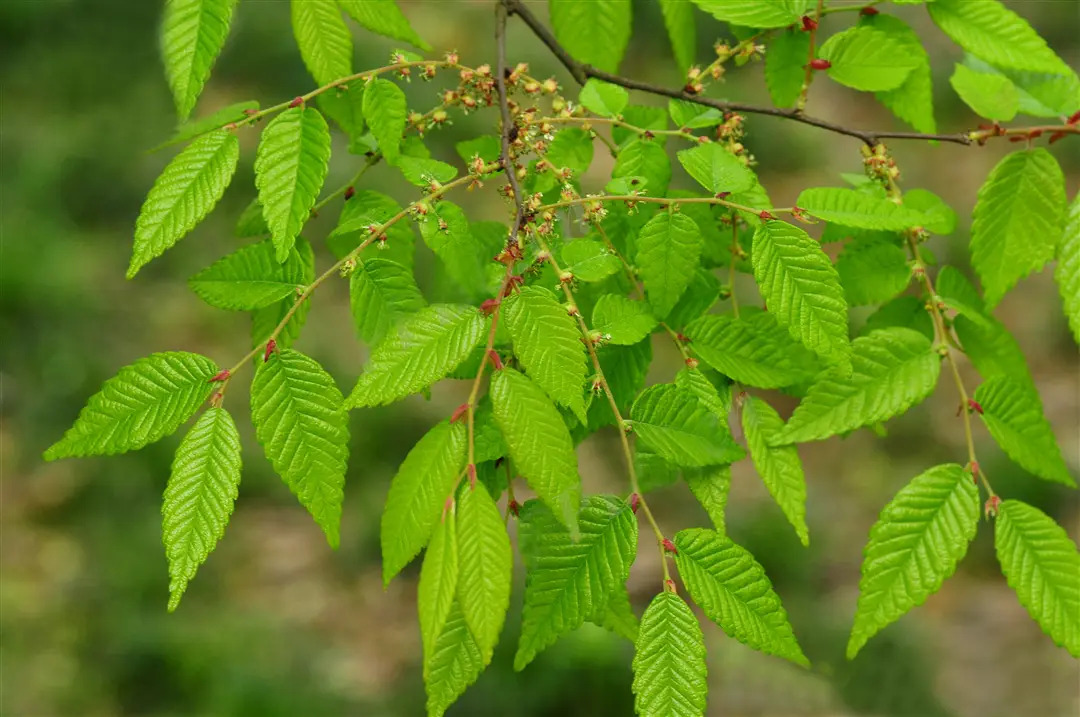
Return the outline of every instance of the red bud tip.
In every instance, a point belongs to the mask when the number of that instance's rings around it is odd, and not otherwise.
[[[272,353],[276,351],[277,347],[277,343],[275,339],[270,339],[267,344],[265,350],[263,359],[265,364],[267,362]]]
[[[669,578],[664,580],[664,591],[672,593],[677,593],[677,589],[675,584],[672,579]]]
[[[813,60],[809,64],[810,68],[814,70],[826,70],[831,68],[831,62],[828,60],[818,58]]]
[[[691,339],[681,332],[676,334],[676,339],[681,342],[686,343],[690,343]]]
[[[248,108],[243,111],[243,114],[249,117],[256,115],[259,111],[256,109],[252,108]]]
[[[483,301],[479,308],[482,313],[487,316],[491,316],[499,305],[501,301],[493,298]]]
[[[1080,111],[1078,111],[1072,115],[1067,119],[1066,124],[1071,125],[1075,124],[1080,122]]]
[[[228,369],[223,369],[208,380],[212,383],[228,380],[230,377],[230,373]]]
[[[873,16],[879,14],[879,10],[876,8],[871,6],[867,6],[860,9],[860,14],[864,16]]]
[[[726,199],[730,196],[731,192],[727,191],[723,191],[725,192],[720,192],[715,195],[716,198],[721,200]]]
[[[450,423],[455,423],[461,419],[466,413],[468,409],[468,403],[463,403],[454,410],[450,418]]]
[[[640,497],[637,493],[633,493],[630,497],[630,501],[629,501],[632,512],[636,514],[638,510],[640,503]]]
[[[504,369],[504,366],[498,353],[493,349],[489,349],[487,353],[488,358],[492,363],[495,369],[500,371]]]
[[[1053,144],[1060,140],[1064,138],[1068,133],[1064,131],[1058,131],[1051,134],[1049,138],[1049,144]]]
[[[978,482],[978,477],[980,469],[977,461],[971,461],[965,468],[971,473],[973,482],[977,484]]]
[[[304,99],[302,96],[298,96],[289,103],[288,108],[294,108],[299,106],[304,103]]]
[[[470,489],[475,489],[477,480],[477,473],[475,464],[471,463],[467,466],[467,471],[469,479]]]
[[[507,507],[511,514],[517,517],[519,514],[520,509],[520,505],[514,500],[510,500]]]
[[[996,495],[992,495],[986,502],[984,506],[984,513],[986,518],[993,516],[997,516],[1001,501],[1000,497]]]
[[[812,18],[804,15],[801,19],[801,23],[803,31],[812,31],[818,29],[818,22]]]
[[[513,275],[507,279],[505,287],[503,291],[503,297],[506,297],[523,285],[524,281],[523,277],[519,275]]]
[[[1029,140],[1030,136],[1022,135],[1015,136],[1009,137],[1009,142],[1013,143],[1017,143]]]
[[[448,513],[452,512],[454,505],[454,500],[453,495],[449,495],[445,500],[442,512],[441,519],[445,520]]]
[[[678,553],[677,548],[671,540],[664,538],[662,541],[662,545],[665,551],[676,554]]]
[[[979,403],[973,399],[968,399],[968,409],[974,411],[982,416],[983,413],[983,409]]]
[[[760,219],[764,221],[776,219],[774,218],[776,217],[767,210],[762,210],[758,215]]]
[[[699,364],[698,359],[691,357],[687,357],[685,360],[685,364],[688,369],[694,369],[698,368]]]
[[[347,201],[352,198],[355,194],[355,188],[350,185],[345,191],[344,196],[344,200]]]

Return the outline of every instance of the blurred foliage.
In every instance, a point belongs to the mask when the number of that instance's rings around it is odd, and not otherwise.
[[[3,573],[0,577],[0,713],[14,717],[57,715],[415,715],[424,709],[413,566],[385,592],[378,577],[378,517],[389,479],[411,443],[462,399],[460,387],[438,388],[430,402],[412,399],[388,408],[355,412],[341,551],[331,553],[243,427],[247,464],[233,523],[176,614],[165,613],[167,574],[160,543],[159,503],[178,435],[132,455],[44,464],[39,453],[69,425],[86,399],[116,368],[152,351],[188,349],[227,361],[248,347],[247,318],[208,309],[187,290],[183,280],[235,246],[231,226],[252,195],[253,131],[242,135],[245,150],[238,179],[210,218],[166,258],[152,263],[133,281],[123,280],[137,208],[172,150],[145,153],[172,131],[172,105],[157,56],[158,3],[115,0],[10,0],[0,5],[0,202],[0,381],[0,458]],[[856,595],[861,547],[877,512],[902,483],[932,463],[958,460],[963,446],[947,385],[929,402],[891,425],[884,440],[865,432],[805,448],[812,547],[802,549],[746,462],[736,466],[729,524],[734,537],[756,554],[771,575],[815,668],[810,673],[756,654],[709,628],[711,715],[1067,715],[1077,711],[1077,664],[1040,633],[999,577],[986,524],[959,571],[938,595],[880,635],[852,664],[842,658]],[[521,675],[510,667],[518,626],[511,618],[492,666],[451,711],[455,715],[629,715],[631,646],[596,627],[565,638]],[[243,98],[276,103],[311,86],[292,39],[286,2],[244,2],[199,110],[201,115]],[[1076,472],[1079,428],[1077,358],[1047,272],[1022,283],[997,312],[1023,345],[1057,434]],[[775,201],[783,205],[805,186],[839,184],[838,172],[860,171],[855,141],[755,116],[747,142]],[[906,187],[929,187],[968,217],[976,189],[1006,147],[896,146]],[[494,59],[490,2],[405,2],[419,34],[475,65]],[[364,351],[352,337],[345,290],[337,285],[315,298],[317,313],[299,343],[348,386],[362,361]],[[1028,500],[1075,527],[1078,514],[1075,496],[1020,472],[981,435],[987,470],[1001,493]],[[636,0],[634,44],[622,73],[674,85],[678,80],[655,3]],[[916,8],[891,7],[923,34],[934,60],[939,123],[947,130],[967,129],[974,121],[945,82],[957,55]],[[1069,2],[1013,2],[1068,61],[1080,62],[1080,9]],[[814,85],[809,112],[862,127],[894,123],[873,100],[821,81]],[[602,435],[581,450],[587,491],[622,489],[612,435]],[[456,162],[452,143],[492,131],[494,111],[461,118],[431,141],[439,158]],[[512,58],[571,83],[529,34],[511,21]],[[660,522],[681,526],[705,517],[681,485],[658,495]],[[766,103],[759,65],[732,73],[723,96]],[[653,551],[643,551],[630,582],[639,613],[655,589]],[[358,43],[356,67],[383,65],[393,44],[365,33]],[[957,234],[932,245],[940,261],[966,266],[966,220]],[[1080,142],[1064,141],[1056,147],[1074,194],[1080,181]],[[364,181],[405,201],[413,191],[383,165]],[[462,200],[476,219],[504,219],[494,192]],[[338,144],[328,186],[344,181],[360,162]],[[439,81],[407,89],[417,108],[433,106]],[[701,52],[725,29],[700,17]],[[659,370],[674,372],[678,357],[658,343]],[[417,266],[422,285],[430,276],[431,256],[421,247]],[[326,235],[325,217],[307,230],[314,239]],[[230,400],[243,407],[247,398],[237,385]]]

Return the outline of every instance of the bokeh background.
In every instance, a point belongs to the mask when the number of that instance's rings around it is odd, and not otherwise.
[[[390,477],[414,441],[462,400],[464,386],[445,381],[430,397],[352,413],[352,445],[340,550],[334,553],[265,460],[244,418],[246,376],[229,393],[244,434],[245,462],[240,498],[226,535],[172,616],[165,613],[167,578],[158,508],[179,434],[131,455],[43,464],[39,455],[71,424],[87,397],[120,367],[156,350],[192,350],[229,365],[249,347],[249,319],[204,306],[183,279],[239,245],[232,224],[254,193],[251,168],[257,133],[246,130],[240,170],[224,200],[194,233],[131,281],[123,279],[139,204],[173,151],[145,152],[170,134],[175,118],[156,49],[161,2],[120,0],[6,0],[0,4],[0,241],[2,571],[0,582],[0,713],[14,717],[137,715],[329,716],[422,714],[424,701],[415,606],[416,564],[384,591],[379,578],[377,524]],[[1038,630],[1000,576],[986,522],[957,573],[936,596],[875,638],[854,662],[843,661],[843,649],[855,604],[862,546],[881,506],[910,478],[933,464],[964,459],[954,389],[944,380],[933,398],[890,425],[884,439],[867,432],[801,447],[809,488],[810,549],[802,548],[746,461],[736,465],[728,529],[766,565],[814,667],[810,672],[754,653],[707,624],[711,715],[853,715],[1066,716],[1080,711],[1078,664]],[[629,715],[632,645],[589,625],[546,651],[523,675],[512,671],[522,577],[519,570],[514,602],[494,663],[451,711],[451,715]],[[273,104],[312,87],[291,36],[287,2],[242,0],[225,50],[198,107],[199,115],[243,98]],[[1021,282],[996,311],[1026,351],[1050,420],[1075,476],[1078,472],[1078,354],[1066,328],[1049,270]],[[839,185],[838,172],[861,172],[858,142],[784,121],[753,117],[746,143],[758,158],[760,176],[778,205],[790,204],[804,186]],[[940,260],[968,269],[966,245],[975,193],[992,166],[1011,146],[999,142],[983,148],[895,143],[905,187],[925,187],[943,196],[962,216],[959,232],[930,246]],[[408,1],[402,4],[417,29],[438,50],[457,48],[468,65],[494,61],[492,2]],[[314,297],[314,311],[298,346],[323,362],[347,390],[367,352],[353,337],[344,282],[334,282]],[[1077,494],[1037,480],[1010,463],[978,426],[979,455],[1000,494],[1032,501],[1077,533]],[[959,53],[917,7],[887,6],[916,27],[933,56],[938,121],[945,132],[972,128],[978,121],[953,96],[946,80]],[[622,73],[671,85],[679,83],[655,2],[635,0],[635,33]],[[1080,4],[1074,0],[1011,1],[1071,65],[1080,64]],[[810,113],[865,128],[898,125],[874,100],[820,79],[811,91]],[[588,492],[626,490],[614,434],[601,433],[578,450]],[[708,524],[684,485],[658,491],[653,502],[666,529]],[[510,61],[529,61],[535,75],[568,78],[520,23],[510,20]],[[492,131],[497,113],[485,110],[431,136],[436,157],[456,162],[452,143]],[[760,62],[731,73],[713,95],[767,103]],[[639,615],[656,589],[655,551],[645,549],[630,579],[630,589]],[[356,28],[356,68],[383,65],[396,44]],[[390,168],[379,165],[362,182],[409,202],[415,195]],[[1070,198],[1080,187],[1080,141],[1065,140],[1053,148],[1067,173]],[[505,219],[501,204],[492,193],[460,198],[475,219]],[[360,164],[338,137],[328,186],[340,185]],[[331,261],[322,243],[337,211],[328,211],[308,228],[321,267]],[[428,109],[451,79],[409,88],[413,107]],[[670,345],[657,342],[655,379],[668,380],[678,363]],[[699,12],[700,58],[726,29]],[[587,185],[600,187],[612,161],[600,145]],[[854,18],[834,15],[822,30],[840,30]],[[420,242],[421,274],[433,263]]]

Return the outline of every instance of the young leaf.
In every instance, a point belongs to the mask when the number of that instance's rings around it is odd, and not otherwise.
[[[663,458],[679,466],[696,467],[731,463],[743,457],[743,451],[734,441],[725,423],[691,394],[672,384],[657,384],[646,389],[635,402],[631,410],[632,427],[642,443]]]
[[[501,632],[509,604],[513,571],[511,546],[506,527],[495,503],[482,482],[473,487],[463,487],[459,494],[457,509],[458,560],[460,571],[457,588],[457,597],[467,624],[482,654],[485,666],[490,660]]]
[[[976,389],[974,399],[982,408],[981,417],[997,443],[1010,457],[1028,471],[1044,479],[1075,487],[1076,483],[1070,474],[1059,449],[1051,426],[1044,416],[1041,402],[1033,386],[1005,376],[998,376],[987,380]]]
[[[579,96],[579,102],[591,112],[602,117],[617,117],[627,105],[629,100],[629,93],[623,88],[591,77],[583,87]]]
[[[443,421],[427,432],[409,452],[392,480],[382,516],[380,533],[384,584],[388,584],[420,551],[427,544],[432,532],[439,523],[445,503],[464,467],[466,442],[465,424]]]
[[[903,205],[923,215],[922,227],[928,231],[936,234],[945,235],[951,234],[956,230],[957,220],[957,213],[939,197],[928,190],[918,188],[907,191],[903,195]]]
[[[486,665],[482,652],[464,617],[459,601],[454,600],[444,626],[425,665],[425,685],[428,696],[427,711],[429,717],[442,717],[446,711],[468,687],[476,681]]]
[[[514,662],[515,671],[524,669],[538,653],[555,642],[559,636],[575,629],[606,605],[611,595],[624,585],[636,553],[638,532],[637,521],[628,503],[615,497],[595,495],[584,501],[580,515],[580,536],[576,539],[564,529],[562,522],[540,501],[526,501],[520,512],[520,547],[526,567],[526,578],[521,637]]]
[[[575,59],[607,72],[616,72],[627,47],[631,33],[632,11],[630,0],[592,0],[586,3],[575,0],[549,0],[550,19],[554,35]],[[598,43],[597,38],[604,38]]]
[[[798,198],[796,205],[812,216],[827,222],[860,229],[891,231],[902,231],[922,224],[924,218],[922,214],[885,199],[870,195],[857,190],[844,188],[811,188],[803,191]]]
[[[155,182],[142,206],[135,228],[133,252],[126,278],[133,278],[141,267],[168,249],[189,232],[212,210],[230,183],[239,159],[239,143],[235,134],[223,129],[199,137],[172,159]]]
[[[757,397],[750,397],[742,407],[742,423],[751,457],[755,468],[773,497],[790,522],[803,545],[810,544],[805,520],[806,506],[806,482],[798,452],[794,446],[771,446],[772,439],[784,426],[783,420],[769,404]]]
[[[1016,86],[1004,75],[979,73],[964,65],[956,64],[949,83],[964,102],[979,116],[990,120],[1011,121],[1019,111],[1019,96]]]
[[[333,0],[290,0],[292,27],[303,61],[318,85],[325,85],[352,74],[352,36],[341,15],[337,3]]]
[[[166,3],[162,32],[161,48],[168,82],[173,94],[178,116],[182,122],[189,117],[203,88],[210,75],[212,67],[226,40],[236,0],[170,0]]]
[[[1055,158],[1043,148],[1011,153],[999,162],[979,191],[973,215],[971,246],[972,263],[983,285],[987,306],[993,308],[1018,280],[1041,268],[1053,258],[1061,231],[1066,199],[1063,173]]]
[[[612,294],[604,294],[597,301],[593,309],[592,320],[593,330],[600,333],[604,342],[617,345],[633,345],[645,339],[657,325],[657,320],[652,316],[649,305],[641,301],[634,301],[620,295]]]
[[[839,83],[857,90],[868,91],[888,91],[900,87],[921,63],[922,59],[910,46],[889,33],[870,25],[858,25],[830,37],[820,48],[817,56],[832,63],[827,72],[830,78]]]
[[[680,370],[676,375],[675,385],[682,390],[687,392],[717,417],[724,425],[728,425],[728,419],[732,406],[732,393],[730,384],[719,390],[701,369],[688,367]]]
[[[1054,276],[1061,294],[1064,312],[1076,342],[1080,344],[1080,193],[1070,206],[1066,215],[1065,228],[1057,250],[1057,263]]]
[[[643,177],[646,181],[645,189],[653,196],[665,196],[671,177],[671,167],[669,158],[662,145],[655,140],[636,139],[622,146],[618,154],[615,166],[612,171],[612,178],[633,177]],[[595,3],[590,2],[582,4],[591,5]]]
[[[257,438],[274,468],[323,530],[331,547],[337,548],[340,541],[340,525],[349,437],[347,414],[342,411],[342,396],[333,379],[315,360],[295,350],[289,349],[273,353],[258,367],[251,389],[252,418]]]
[[[259,201],[263,209],[263,215],[270,230],[279,262],[285,261],[318,196],[326,176],[330,154],[330,138],[329,129],[322,115],[315,108],[300,106],[283,111],[264,129],[258,145],[254,167]]]
[[[681,0],[660,0],[660,6],[677,67],[680,72],[685,73],[694,62],[696,47],[696,25],[692,6],[688,3]]]
[[[695,273],[689,285],[678,302],[668,315],[665,320],[668,325],[677,329],[683,328],[692,321],[706,313],[711,306],[718,300],[721,288],[720,281],[712,272],[700,267]],[[708,240],[705,248],[708,250]]]
[[[393,0],[338,0],[338,3],[346,13],[362,26],[372,32],[411,44],[425,51],[431,51],[431,46],[417,35]]]
[[[848,304],[853,306],[874,305],[884,303],[903,291],[910,284],[911,272],[905,252],[894,240],[872,236],[858,237],[846,245],[836,262],[836,269]]]
[[[686,100],[669,99],[668,104],[668,114],[677,127],[687,129],[714,127],[724,122],[724,114],[717,109]],[[687,193],[688,197],[694,195]]]
[[[731,193],[743,191],[754,185],[755,178],[752,172],[734,155],[718,143],[700,144],[691,149],[683,150],[677,153],[679,162],[688,174],[712,194],[727,192]]]
[[[358,262],[350,277],[350,304],[354,322],[362,339],[370,345],[375,346],[400,322],[424,308],[426,304],[410,269],[392,261],[375,258]]]
[[[184,352],[163,352],[153,354],[121,369],[116,376],[106,381],[99,392],[91,397],[76,421],[61,440],[46,450],[43,457],[47,461],[70,457],[116,454],[138,449],[171,434],[194,413],[209,396],[214,387],[210,380],[219,370],[210,359],[197,354]]]
[[[726,524],[725,513],[731,482],[731,465],[721,465],[697,469],[688,469],[683,471],[683,476],[691,492],[706,512],[718,533],[722,535],[726,533]]]
[[[680,531],[675,537],[676,561],[680,575],[691,596],[709,618],[735,639],[766,654],[776,655],[803,666],[810,666],[794,635],[786,613],[763,568],[748,551],[715,531],[697,528]]]
[[[363,104],[363,112],[381,151],[388,163],[394,164],[400,154],[401,139],[406,127],[407,109],[407,100],[401,89],[393,82],[385,79],[375,78],[368,82],[364,93]]]
[[[655,597],[643,615],[639,634],[635,646],[633,691],[635,695],[635,711],[643,717],[700,717],[704,714],[708,686],[704,637],[697,619],[687,604],[676,593],[664,591]]]
[[[770,0],[766,3],[759,0],[692,0],[700,9],[711,14],[719,20],[736,25],[763,29],[785,27],[799,22],[802,16],[809,13],[811,8],[811,0]]]
[[[698,265],[703,243],[700,229],[692,219],[680,213],[661,211],[650,220],[641,230],[637,240],[637,256],[636,261],[652,307],[657,317],[665,317],[675,305],[689,284]]]
[[[736,381],[760,388],[778,388],[798,383],[812,376],[816,368],[812,355],[793,341],[788,332],[778,325],[772,314],[762,313],[750,319],[736,319],[730,316],[706,315],[690,323],[686,328],[694,352],[714,369]]]
[[[475,296],[485,295],[485,288],[487,284],[485,267],[498,248],[484,245],[480,235],[471,226],[463,210],[456,204],[445,201],[439,203],[428,220],[420,225],[424,241],[446,266],[447,273],[462,287]],[[505,239],[505,229],[500,235],[500,240]]]
[[[769,221],[763,223],[755,232],[752,251],[754,274],[770,312],[787,329],[791,336],[825,360],[843,366],[848,363],[851,350],[847,325],[847,308],[836,270],[817,242],[809,237],[805,231],[785,222]]]
[[[589,133],[581,129],[572,127],[559,131],[548,146],[546,157],[556,168],[569,168],[577,175],[584,173],[590,166],[594,155],[593,140]]]
[[[290,347],[299,336],[311,307],[310,301],[305,301],[298,305],[292,296],[269,306],[255,310],[252,314],[252,347],[261,346],[265,344],[280,322],[289,314],[288,321],[277,336],[277,346],[282,349]],[[307,285],[314,281],[314,255],[310,243],[302,237],[298,237],[295,245],[282,267],[286,276],[295,278],[303,285]],[[261,356],[256,356],[255,361],[261,360]]]
[[[997,0],[974,2],[967,0],[937,0],[927,5],[931,17],[941,30],[968,52],[998,67],[1052,73],[1069,72],[1067,66],[1028,23]]]
[[[809,54],[810,34],[797,28],[789,28],[785,33],[778,36],[769,44],[766,56],[765,76],[769,91],[774,104],[782,108],[794,106],[800,95],[805,77],[805,67]]]
[[[1017,594],[1021,603],[1046,634],[1076,657],[1080,658],[1080,555],[1075,544],[1061,527],[1040,510],[1017,500],[1004,500],[999,507],[995,528],[995,546],[999,562],[1009,584]]]
[[[365,368],[345,404],[347,408],[386,405],[423,389],[443,378],[467,358],[486,333],[488,322],[476,308],[470,306],[439,304],[423,308],[400,323],[372,352]]]
[[[241,477],[241,453],[240,438],[233,420],[226,410],[220,407],[209,407],[184,438],[177,449],[163,499],[163,541],[169,564],[170,584],[169,612],[176,609],[187,586],[222,536],[233,510]]]
[[[438,525],[434,527],[424,558],[419,578],[417,599],[420,629],[424,648],[424,676],[428,677],[430,670],[430,658],[443,631],[456,598],[459,578],[459,567],[457,525],[455,512],[453,508],[443,514]]]
[[[503,314],[513,345],[513,350],[531,379],[538,385],[558,404],[569,408],[584,423],[586,419],[583,394],[586,372],[586,351],[574,320],[549,290],[537,287],[523,287],[519,293],[507,299]]]
[[[586,282],[595,282],[600,281],[620,271],[622,267],[620,259],[601,243],[587,239],[577,239],[562,246],[561,257],[567,271],[571,272],[575,279]],[[563,136],[562,131],[558,136]]]
[[[885,506],[873,527],[864,553],[858,605],[847,650],[847,659],[852,659],[872,636],[935,593],[954,571],[975,534],[979,516],[978,490],[971,474],[958,464],[946,464],[932,468],[913,479]]]
[[[495,420],[504,436],[515,466],[536,494],[552,510],[558,521],[576,535],[578,528],[578,512],[581,500],[581,487],[573,441],[558,411],[540,388],[525,376],[510,368],[494,372],[489,391]]]
[[[363,155],[372,149],[370,145],[370,136],[365,134],[367,130],[362,105],[365,88],[361,82],[353,81],[346,85],[342,85],[318,95],[317,102],[320,110],[340,127],[349,138],[348,151],[356,155]]]
[[[775,445],[819,440],[889,419],[904,412],[927,397],[933,390],[940,372],[941,360],[926,337],[910,329],[890,328],[876,331],[852,341],[852,374],[835,369],[823,372],[812,385],[784,428],[773,437]]]
[[[917,34],[902,19],[883,13],[869,16],[862,16],[860,24],[869,25],[886,33],[896,42],[905,47],[905,55],[917,59],[917,64],[901,85],[895,89],[876,92],[875,97],[898,117],[920,132],[935,133],[937,129],[933,108],[933,80],[929,56]]]
[[[400,154],[393,164],[401,171],[406,180],[415,186],[429,188],[433,180],[443,184],[449,182],[457,176],[458,170],[452,165],[436,160],[428,158],[412,157]]]
[[[295,299],[304,282],[302,265],[298,262],[279,263],[276,259],[274,245],[268,240],[244,247],[224,257],[189,279],[189,285],[196,294],[211,306],[229,310],[256,310],[286,299]]]

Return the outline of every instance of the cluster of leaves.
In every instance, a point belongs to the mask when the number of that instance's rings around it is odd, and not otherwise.
[[[936,591],[962,558],[979,525],[981,482],[1003,572],[1024,606],[1054,641],[1080,657],[1080,555],[1062,528],[1037,508],[997,496],[975,460],[969,422],[977,414],[1009,458],[1038,478],[1074,486],[1021,352],[991,310],[1018,281],[1054,259],[1069,324],[1080,341],[1080,198],[1067,207],[1063,175],[1052,154],[1040,147],[1010,153],[996,166],[978,194],[970,247],[982,294],[953,267],[936,268],[924,242],[956,231],[955,212],[928,190],[899,188],[899,172],[884,145],[864,146],[865,175],[844,175],[848,186],[807,188],[790,209],[773,207],[744,145],[745,117],[679,98],[662,107],[632,104],[625,88],[590,78],[573,100],[520,65],[503,71],[462,66],[453,52],[437,62],[396,50],[389,66],[354,74],[348,15],[367,29],[429,50],[391,0],[293,0],[291,13],[300,54],[319,88],[264,111],[249,101],[182,125],[171,142],[187,142],[152,187],[136,224],[129,277],[184,237],[211,211],[230,182],[241,153],[237,133],[268,117],[255,153],[256,196],[237,222],[237,235],[255,240],[190,278],[191,289],[210,306],[252,314],[253,348],[228,370],[204,356],[178,351],[153,354],[123,369],[96,394],[46,460],[132,451],[171,434],[209,402],[177,449],[162,508],[172,610],[223,533],[232,512],[242,471],[237,427],[224,404],[229,381],[255,359],[250,411],[257,438],[275,469],[336,548],[350,441],[345,410],[387,405],[451,378],[472,381],[467,402],[417,441],[390,484],[381,526],[383,577],[387,583],[424,550],[418,601],[429,712],[440,716],[487,666],[500,636],[511,593],[513,551],[498,501],[517,519],[526,581],[516,669],[587,620],[636,642],[633,689],[642,715],[701,715],[707,698],[702,628],[668,572],[671,559],[690,599],[730,636],[757,650],[808,665],[780,599],[754,555],[727,537],[724,516],[732,463],[748,457],[803,545],[808,543],[805,478],[796,445],[878,426],[928,398],[944,363],[965,354],[984,380],[970,398],[954,369],[968,431],[969,462],[932,466],[901,489],[870,531],[848,654]],[[813,50],[823,5],[806,0],[693,0],[695,5],[728,24],[737,42],[720,44],[710,66],[696,68],[693,7],[677,0],[660,0],[675,55],[694,94],[725,70],[764,54],[769,88],[778,108],[801,103],[815,71],[876,98],[919,131],[935,132],[928,58],[916,34],[899,19],[870,8]],[[986,120],[1066,115],[1080,108],[1080,81],[1022,19],[995,1],[935,0],[926,4],[933,21],[969,54],[951,79],[960,97]],[[188,119],[228,32],[235,0],[169,0],[161,45],[180,120]],[[348,279],[356,331],[371,353],[347,397],[316,360],[290,347],[304,326],[310,293],[340,274]],[[631,11],[627,0],[550,0],[553,33],[576,60],[615,72],[630,39]],[[574,446],[609,425],[622,438],[630,483],[625,495],[584,495]],[[513,125],[457,146],[462,167],[433,159],[421,138],[460,112],[499,104]],[[647,505],[647,490],[683,481],[714,523],[665,536]],[[662,589],[638,621],[624,584],[637,553],[640,509],[661,552]],[[444,195],[488,182],[498,182],[516,222],[473,221]],[[414,226],[438,260],[462,301],[430,303],[413,276]],[[356,179],[320,199],[332,151],[327,115],[346,134],[350,153],[363,157]],[[324,244],[336,260],[317,276],[314,247],[300,235],[311,214],[342,195],[340,219]],[[419,188],[420,197],[406,208],[379,192],[353,186],[381,159]],[[433,79],[450,72],[455,83],[428,112],[411,111],[394,77]],[[674,341],[686,364],[667,382],[646,386],[654,335]],[[610,180],[599,194],[582,190],[599,139],[616,157]],[[737,301],[734,276],[752,275],[763,306]],[[801,399],[787,421],[767,402],[770,389]],[[851,306],[879,307],[851,338]],[[537,498],[518,504],[512,490],[519,476]],[[971,134],[980,141],[1011,133],[997,125]],[[824,225],[819,240],[799,224]]]

